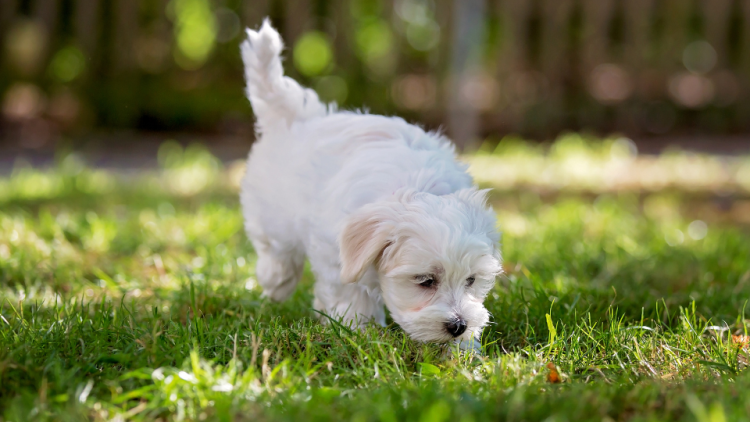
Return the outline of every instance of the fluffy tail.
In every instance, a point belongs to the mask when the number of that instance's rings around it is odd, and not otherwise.
[[[320,101],[317,95],[312,89],[304,88],[291,78],[284,76],[280,55],[283,48],[283,41],[278,33],[266,18],[258,31],[247,29],[247,39],[241,44],[241,53],[245,68],[246,88],[246,95],[250,101],[260,129],[278,122],[284,122],[290,124],[295,121],[301,121],[314,117],[323,116],[328,113],[328,107]]]

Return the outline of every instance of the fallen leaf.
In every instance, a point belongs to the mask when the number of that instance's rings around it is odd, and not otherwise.
[[[427,363],[419,363],[421,369],[420,373],[423,375],[439,375],[440,373],[440,368],[434,365]]]
[[[732,341],[738,346],[744,349],[747,349],[750,345],[750,336],[742,335],[732,335]]]
[[[553,383],[558,383],[562,382],[561,376],[560,375],[554,363],[550,362],[546,365],[549,370],[547,377],[548,382]]]

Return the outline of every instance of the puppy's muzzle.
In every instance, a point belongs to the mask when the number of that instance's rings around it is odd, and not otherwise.
[[[458,337],[466,331],[467,325],[464,319],[458,316],[457,318],[448,322],[444,324],[446,331],[454,337]]]

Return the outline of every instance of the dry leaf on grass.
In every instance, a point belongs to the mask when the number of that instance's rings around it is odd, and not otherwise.
[[[746,349],[750,346],[750,336],[742,335],[732,335],[732,340],[737,346],[741,348]]]
[[[548,382],[553,383],[558,383],[562,382],[561,376],[560,375],[554,363],[550,362],[546,365],[549,370],[547,377]]]

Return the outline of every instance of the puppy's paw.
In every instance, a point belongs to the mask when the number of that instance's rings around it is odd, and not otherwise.
[[[481,342],[476,339],[472,338],[467,340],[455,340],[450,343],[448,343],[444,349],[443,357],[447,359],[467,359],[471,360],[474,358],[483,356]]]
[[[459,349],[463,352],[474,353],[472,354],[482,355],[482,348],[481,341],[473,337],[468,340],[462,340],[458,341]]]

